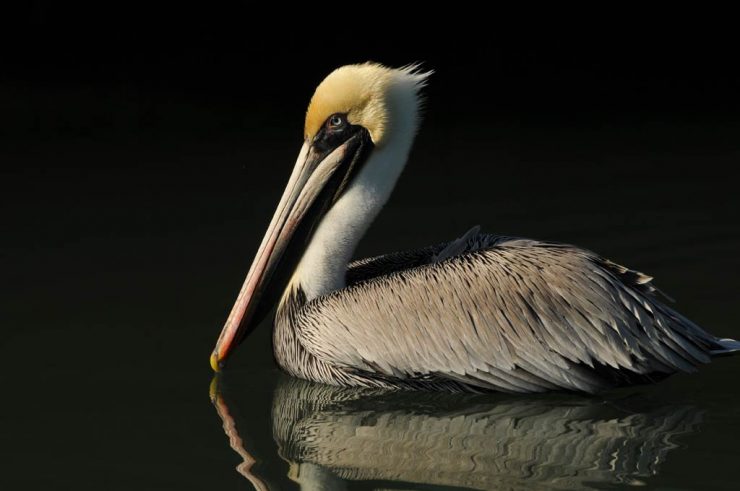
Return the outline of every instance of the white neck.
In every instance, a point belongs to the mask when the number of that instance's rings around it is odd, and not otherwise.
[[[405,165],[418,125],[417,80],[400,78],[389,90],[388,98],[390,118],[388,137],[373,152],[345,191],[320,222],[301,260],[291,281],[293,285],[300,285],[308,300],[324,295],[344,287],[346,270],[359,242],[389,197]]]

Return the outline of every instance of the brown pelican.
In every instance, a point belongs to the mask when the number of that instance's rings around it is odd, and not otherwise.
[[[414,66],[397,69],[368,63],[341,67],[325,78],[315,91],[306,114],[303,146],[283,195],[211,357],[211,366],[218,371],[235,346],[278,304],[273,337],[275,358],[281,367],[294,376],[335,385],[404,388],[522,392],[561,390],[593,392],[621,385],[655,381],[675,372],[692,372],[714,356],[740,351],[739,342],[715,337],[660,301],[648,276],[571,245],[483,234],[475,227],[459,239],[414,251],[394,253],[349,263],[356,246],[388,198],[406,162],[419,122],[419,93],[429,76]]]

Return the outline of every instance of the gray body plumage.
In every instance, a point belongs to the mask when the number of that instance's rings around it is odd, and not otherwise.
[[[692,372],[700,365],[708,363],[713,355],[736,351],[740,346],[736,341],[717,339],[659,300],[650,277],[608,261],[591,252],[569,245],[481,234],[475,228],[459,240],[415,251],[397,253],[356,261],[348,266],[346,287],[306,302],[299,285],[291,285],[279,307],[275,321],[274,346],[277,363],[294,376],[335,385],[480,391],[533,392],[556,390],[595,392],[617,386],[658,380],[676,372]]]

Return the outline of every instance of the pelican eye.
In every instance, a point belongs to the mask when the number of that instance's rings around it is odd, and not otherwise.
[[[358,128],[350,124],[345,113],[334,113],[326,119],[323,126],[319,132],[315,135],[312,143],[317,150],[324,151],[332,150],[336,148],[347,141],[347,139],[353,136]]]
[[[330,116],[327,123],[329,128],[334,130],[341,129],[346,123],[346,119],[344,115],[340,114],[334,114]]]

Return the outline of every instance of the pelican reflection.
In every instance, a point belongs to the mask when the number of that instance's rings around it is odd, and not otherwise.
[[[659,405],[637,398],[613,400],[565,397],[531,398],[434,393],[390,394],[367,389],[332,387],[283,376],[274,393],[271,416],[272,432],[277,454],[288,463],[287,475],[302,490],[346,489],[354,481],[364,481],[373,488],[394,489],[427,489],[432,486],[478,489],[582,489],[607,484],[644,484],[648,478],[657,474],[682,435],[696,431],[701,419],[701,411],[686,405]],[[250,425],[248,421],[233,421],[230,402],[216,391],[214,400],[232,446],[244,460],[238,469],[259,490],[270,489],[285,476],[256,475],[252,470],[253,457],[244,449],[243,442],[249,440]],[[275,459],[273,455],[259,455],[264,460]]]

